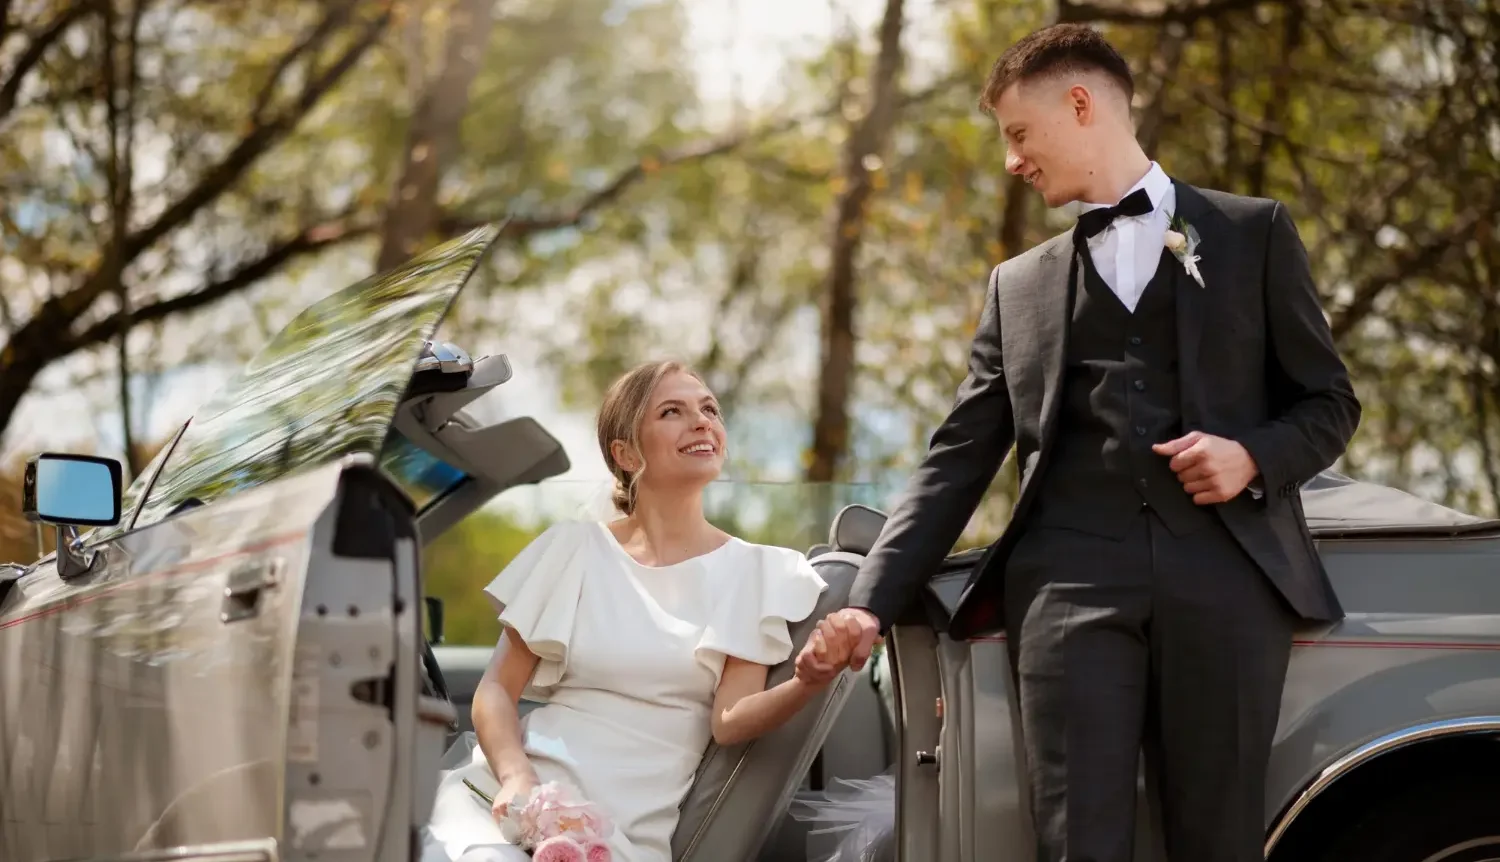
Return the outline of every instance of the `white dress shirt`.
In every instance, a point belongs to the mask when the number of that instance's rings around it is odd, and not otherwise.
[[[1146,286],[1154,275],[1161,260],[1164,236],[1175,208],[1175,189],[1170,179],[1157,162],[1152,162],[1149,170],[1125,195],[1144,188],[1154,205],[1151,212],[1140,216],[1115,218],[1108,227],[1088,240],[1090,255],[1099,275],[1129,310],[1133,313]],[[1084,203],[1082,209],[1087,211],[1115,205],[1116,201],[1107,203]]]

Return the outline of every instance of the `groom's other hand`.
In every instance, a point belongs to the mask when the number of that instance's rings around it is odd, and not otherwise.
[[[1194,430],[1179,438],[1152,446],[1155,453],[1171,458],[1169,465],[1195,504],[1204,505],[1227,502],[1242,493],[1259,472],[1257,465],[1245,447],[1236,441]]]

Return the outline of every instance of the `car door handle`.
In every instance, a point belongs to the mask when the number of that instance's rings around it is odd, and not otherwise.
[[[258,616],[262,593],[279,585],[283,560],[277,557],[268,559],[259,559],[244,563],[231,570],[227,577],[221,607],[220,622],[229,623]]]

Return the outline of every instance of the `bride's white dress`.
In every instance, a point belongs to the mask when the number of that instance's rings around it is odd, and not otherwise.
[[[485,588],[504,625],[512,627],[541,660],[523,696],[544,703],[523,718],[524,747],[541,781],[569,781],[610,816],[617,828],[610,845],[616,862],[668,862],[679,807],[711,736],[710,711],[726,655],[774,666],[792,652],[788,624],[808,617],[825,585],[801,552],[732,539],[712,552],[671,566],[645,567],[628,555],[603,522],[569,521],[552,526],[530,544]],[[491,859],[527,858],[518,848],[506,846],[487,804],[462,784],[465,778],[492,796],[499,785],[477,744],[469,761],[443,775],[428,830],[428,859],[438,847],[454,860],[472,848],[487,847]]]

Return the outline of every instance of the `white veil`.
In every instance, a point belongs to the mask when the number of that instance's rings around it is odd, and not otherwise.
[[[797,793],[788,811],[794,819],[810,824],[807,840],[807,862],[893,862],[896,858],[895,833],[896,800],[894,775],[888,772],[867,779],[851,779],[833,778],[825,791],[805,791]]]
[[[598,480],[592,483],[592,487],[581,495],[582,499],[575,508],[573,517],[580,520],[607,523],[620,519],[623,515],[615,509],[612,500],[615,484],[611,478]]]
[[[795,795],[788,812],[794,819],[809,824],[807,839],[807,862],[893,862],[896,858],[896,785],[893,769],[866,779],[832,778],[824,791],[802,791]],[[876,690],[889,714],[894,717],[896,710],[887,655],[883,647],[878,647],[869,666],[869,682]]]

